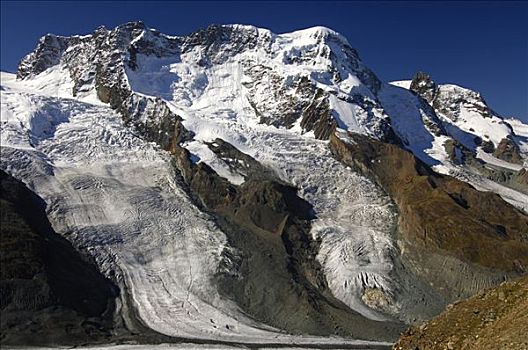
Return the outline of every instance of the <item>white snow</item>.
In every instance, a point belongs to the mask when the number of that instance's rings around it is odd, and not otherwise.
[[[528,213],[528,195],[507,187],[485,178],[463,167],[454,167],[438,166],[433,168],[435,171],[455,177],[472,185],[478,190],[481,191],[493,192],[498,194],[506,201],[526,213]]]
[[[280,113],[280,101],[274,99],[269,85],[263,83],[257,94],[248,95],[247,83],[253,80],[252,76],[245,74],[244,66],[256,61],[271,65],[271,74],[261,77],[261,82],[285,76],[281,84],[288,84],[288,79],[301,75],[314,77],[314,70],[326,73],[328,62],[318,58],[313,65],[307,66],[302,63],[290,67],[281,61],[274,63],[275,58],[269,59],[266,53],[247,51],[232,60],[205,68],[195,65],[201,52],[191,52],[180,56],[182,62],[169,63],[163,61],[168,70],[179,77],[172,81],[168,90],[162,89],[164,97],[173,96],[167,101],[172,110],[183,118],[184,126],[195,133],[194,141],[183,145],[192,153],[212,167],[222,176],[237,184],[244,180],[230,172],[226,165],[211,152],[203,142],[211,142],[220,137],[275,171],[287,182],[299,187],[301,196],[313,204],[317,217],[312,226],[312,234],[322,241],[321,250],[317,258],[324,267],[328,283],[334,295],[354,310],[370,318],[378,320],[388,319],[380,313],[366,306],[361,298],[366,288],[378,288],[395,302],[394,310],[385,310],[396,315],[401,309],[410,310],[411,306],[400,304],[402,286],[393,277],[394,242],[391,233],[394,222],[394,210],[389,204],[390,200],[371,183],[332,158],[326,142],[315,140],[310,133],[301,135],[299,126],[288,129],[261,124],[248,99],[267,107],[263,112]],[[344,94],[342,86],[327,85],[318,83],[331,93],[329,98],[330,106],[341,128],[363,133],[371,134],[365,122],[366,114],[359,106],[342,100],[335,94]],[[297,34],[278,36],[274,44],[291,55],[293,48],[310,51],[315,46],[313,37],[303,37]],[[126,70],[133,89],[138,88],[144,93],[155,94],[159,87],[149,87],[142,83],[156,77],[159,73],[146,70]],[[150,62],[156,58],[140,58],[137,62]],[[155,67],[152,63],[140,63],[140,67]],[[300,58],[304,55],[296,51]]]
[[[407,148],[421,160],[430,165],[446,164],[448,161],[448,156],[443,145],[449,138],[443,135],[437,136],[423,123],[427,117],[426,113],[422,108],[417,97],[408,90],[393,82],[392,85],[384,84],[379,94],[380,100],[387,113],[390,117],[393,128],[402,140]]]
[[[528,153],[528,125],[516,119],[502,119],[496,116],[485,117],[472,106],[467,107],[463,102],[460,106],[460,112],[457,119],[453,120],[440,113],[439,115],[449,136],[437,136],[425,127],[422,121],[422,111],[418,102],[418,98],[408,90],[411,80],[392,82],[388,85],[384,85],[379,95],[381,101],[387,113],[391,118],[392,125],[407,146],[418,158],[432,166],[434,170],[440,173],[450,175],[469,183],[483,191],[491,191],[497,193],[509,203],[526,212],[528,208],[528,196],[522,193],[487,179],[468,168],[452,163],[449,159],[443,145],[450,138],[456,139],[470,149],[476,149],[476,156],[488,164],[516,171],[528,165],[528,161],[523,165],[510,163],[496,158],[489,154],[482,151],[481,147],[475,147],[474,138],[479,135],[483,140],[492,141],[496,147],[501,139],[510,135],[519,146],[521,152],[525,157]],[[461,96],[475,104],[483,106],[476,98],[480,96],[476,92],[454,85],[441,85],[440,89],[445,99],[454,98]]]
[[[402,80],[398,81],[392,81],[388,83],[390,84],[399,87],[409,90],[412,82],[412,80]]]

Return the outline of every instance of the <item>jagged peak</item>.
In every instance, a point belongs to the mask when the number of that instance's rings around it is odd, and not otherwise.
[[[230,28],[234,30],[243,31],[251,31],[256,33],[259,35],[273,36],[275,35],[272,31],[268,29],[246,24],[225,24],[219,26],[226,28]]]
[[[428,103],[432,103],[435,98],[437,94],[438,88],[437,84],[433,81],[430,75],[424,72],[419,71],[414,76],[409,87],[410,90],[416,93],[426,100]]]
[[[147,27],[143,21],[139,20],[137,21],[133,21],[127,22],[123,24],[119,25],[114,28],[115,31],[124,30],[135,30],[139,29],[142,30],[147,29]]]
[[[484,100],[480,92],[455,84],[448,83],[444,84],[437,84],[428,73],[420,71],[415,74],[412,80],[402,80],[389,82],[389,84],[411,90],[423,97],[423,94],[428,91],[435,94],[442,93],[448,93],[462,95],[484,101]]]
[[[411,82],[410,89],[414,91],[425,88],[430,89],[436,88],[437,86],[436,82],[432,79],[430,75],[422,71],[420,71],[416,73]]]

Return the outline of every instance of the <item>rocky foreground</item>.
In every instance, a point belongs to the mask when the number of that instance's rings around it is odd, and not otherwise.
[[[398,350],[409,349],[418,349],[422,350],[433,349],[504,349],[519,350],[528,348],[528,300],[528,276],[514,281],[502,283],[499,287],[482,292],[466,300],[449,305],[445,311],[437,317],[419,326],[413,327],[406,331],[393,348]]]

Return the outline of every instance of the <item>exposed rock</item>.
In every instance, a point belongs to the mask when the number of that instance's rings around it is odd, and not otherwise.
[[[493,142],[489,141],[490,140],[486,141],[482,140],[480,137],[476,137],[475,139],[475,143],[476,145],[481,147],[481,148],[484,152],[492,154],[495,150],[495,146],[494,146]]]
[[[522,272],[528,265],[528,217],[501,199],[498,195],[475,190],[472,186],[450,177],[437,174],[411,154],[394,145],[379,142],[354,133],[344,138],[333,136],[330,144],[333,154],[345,164],[352,166],[378,182],[391,196],[398,206],[400,213],[399,229],[403,238],[422,245],[429,250],[440,250],[459,259],[494,269],[501,269],[506,272]],[[519,270],[516,261],[525,267]]]
[[[528,170],[525,168],[521,168],[516,175],[516,180],[519,184],[527,186],[526,188],[528,189]]]
[[[338,159],[376,181],[391,195],[399,209],[398,242],[403,266],[414,275],[416,280],[427,284],[437,296],[439,302],[446,305],[460,298],[466,298],[485,288],[496,286],[506,278],[512,278],[526,272],[528,261],[528,217],[496,195],[488,192],[479,192],[469,185],[453,178],[437,174],[411,154],[394,145],[379,142],[364,136],[354,134],[347,136],[332,136],[330,144],[333,154]]]
[[[138,56],[142,55],[159,58],[171,58],[177,61],[181,55],[190,54],[196,56],[195,63],[203,67],[222,64],[243,52],[254,50],[273,56],[272,45],[277,38],[269,31],[249,26],[235,25],[213,25],[184,37],[168,36],[147,27],[141,22],[131,22],[119,26],[112,30],[101,27],[90,35],[79,37],[58,37],[50,35],[42,38],[35,51],[24,58],[18,70],[19,78],[35,75],[60,62],[61,67],[68,70],[74,83],[73,96],[95,89],[100,100],[116,108],[131,109],[129,97],[133,94],[126,77],[126,70],[138,71]],[[314,131],[317,138],[327,139],[336,126],[336,122],[329,112],[328,98],[330,93],[317,88],[314,79],[304,76],[284,76],[270,67],[259,63],[250,58],[241,58],[240,64],[246,79],[243,84],[248,90],[247,99],[261,122],[279,127],[290,128],[302,117],[305,131]],[[317,44],[303,47],[302,52],[292,51],[284,54],[284,64],[300,63],[309,64],[323,58],[328,61],[331,75],[338,77],[346,71],[354,72],[364,85],[375,95],[380,88],[381,82],[361,61],[356,51],[338,34],[327,29],[313,32],[313,38]],[[354,98],[354,103],[368,114],[365,120],[379,139],[387,137],[385,132],[390,130],[388,119],[374,97],[369,98]],[[266,99],[259,98],[263,93],[273,95]],[[136,94],[134,100],[146,97]],[[377,107],[378,113],[371,112]]]
[[[328,98],[324,96],[324,92],[320,89],[318,89],[310,104],[303,110],[302,115],[301,126],[305,132],[314,130],[314,134],[317,139],[328,139],[335,130],[337,125],[331,114]]]
[[[0,194],[1,224],[1,279],[0,284],[1,306],[1,344],[16,344],[33,345],[74,344],[79,342],[109,340],[112,334],[113,326],[114,299],[119,292],[116,286],[108,280],[84,257],[77,252],[68,241],[53,231],[45,212],[45,203],[22,183],[0,170],[1,190]]]
[[[459,143],[455,140],[451,139],[448,139],[444,144],[444,148],[449,157],[450,160],[455,164],[464,164],[465,162],[464,147]]]
[[[137,70],[137,58],[139,54],[161,57],[187,52],[197,45],[205,47],[198,63],[203,66],[220,63],[241,50],[246,50],[257,44],[266,46],[266,39],[250,28],[214,26],[184,38],[160,36],[139,22],[133,22],[118,27],[111,31],[101,28],[66,52],[60,61],[68,69],[75,84],[74,94],[95,89],[99,98],[121,113],[125,122],[130,125],[146,140],[155,142],[173,154],[173,161],[191,195],[204,210],[215,216],[227,235],[232,248],[242,253],[245,259],[239,260],[236,253],[226,252],[235,263],[230,272],[219,276],[222,293],[237,301],[248,314],[267,323],[294,333],[329,334],[375,339],[392,339],[403,326],[399,323],[371,321],[353,312],[329,293],[315,257],[317,245],[309,234],[311,214],[311,206],[297,196],[296,189],[274,179],[270,171],[263,177],[250,176],[242,186],[235,186],[219,176],[205,163],[193,164],[188,151],[179,144],[193,136],[181,125],[181,118],[175,114],[163,100],[132,92],[126,77],[126,69]],[[305,131],[312,130],[321,138],[327,138],[335,128],[335,121],[330,120],[328,97],[307,80],[300,79],[296,89],[305,93],[302,104],[283,94],[279,88],[275,90],[279,101],[290,99],[291,105],[286,105],[284,118],[268,119],[279,126],[289,126],[302,116],[306,116]],[[226,144],[211,148],[219,154],[231,153],[250,163],[248,170],[255,172],[261,166]],[[261,121],[266,122],[265,107],[254,104],[255,111],[262,114]],[[265,68],[252,74],[257,82],[265,72]],[[358,100],[358,104],[365,102],[371,111],[375,102]],[[358,70],[365,69],[359,62],[352,62]],[[375,86],[377,81],[373,75],[369,82]]]
[[[372,308],[383,311],[387,309],[392,302],[388,296],[381,290],[377,288],[366,288],[362,296],[362,300],[366,303],[365,304]]]
[[[320,267],[315,258],[319,246],[309,233],[313,214],[311,205],[297,196],[297,188],[278,182],[274,177],[249,176],[242,185],[237,186],[220,177],[209,167],[202,163],[194,164],[190,160],[188,151],[178,146],[174,150],[174,163],[181,172],[183,179],[188,186],[190,193],[213,215],[228,237],[230,249],[224,252],[226,267],[218,276],[218,282],[222,293],[239,304],[247,313],[258,320],[293,333],[306,333],[323,335],[360,336],[372,339],[376,337],[390,340],[402,326],[396,322],[376,322],[358,315],[333,297],[328,289]],[[219,155],[231,154],[252,164],[250,169],[264,168],[258,162],[223,141],[217,140],[209,146]]]
[[[498,117],[497,113],[489,108],[482,96],[477,92],[454,85],[440,85],[437,89],[434,99],[431,104],[437,113],[442,115],[451,120],[456,122],[458,119],[463,108],[467,112],[475,112],[485,118],[489,118]]]
[[[207,144],[210,149],[221,159],[227,164],[230,170],[241,175],[247,180],[275,180],[280,182],[277,175],[270,169],[261,164],[252,157],[242,152],[229,143],[221,139],[217,138],[212,142]]]
[[[506,349],[519,350],[528,348],[528,317],[525,311],[528,307],[528,276],[517,280],[503,284],[471,298],[457,303],[434,319],[418,327],[413,327],[405,332],[393,348],[397,350],[402,349],[438,350],[442,349],[475,349],[482,350]]]
[[[503,138],[493,153],[494,157],[513,163],[522,164],[523,162],[518,145],[510,138]]]
[[[17,72],[17,78],[22,79],[26,78],[32,75],[36,75],[59,63],[64,52],[69,46],[80,41],[79,37],[64,37],[51,34],[47,34],[40,39],[36,48],[34,51],[23,58],[20,63]]]
[[[132,93],[128,98],[121,103],[120,111],[126,124],[130,124],[139,132],[142,137],[149,141],[158,143],[164,149],[169,150],[181,142],[192,138],[192,134],[184,128],[181,122],[181,118],[172,112],[164,101],[159,98],[151,98]]]
[[[423,98],[430,104],[432,104],[437,94],[438,90],[436,83],[433,81],[429,75],[423,72],[418,72],[414,77],[410,85],[410,90],[413,91]]]
[[[257,45],[269,49],[272,42],[270,34],[259,35],[257,28],[246,26],[225,26],[213,24],[190,35],[181,39],[182,43],[182,52],[187,52],[198,46],[204,46],[201,57],[198,61],[204,66],[215,64],[222,64],[229,58],[243,51],[254,49]]]
[[[240,53],[260,47],[266,54],[271,52],[273,37],[270,32],[247,26],[213,26],[185,37],[170,37],[148,28],[141,22],[131,22],[109,31],[102,27],[89,36],[48,41],[27,57],[19,70],[19,78],[30,76],[60,62],[74,81],[73,94],[77,95],[95,90],[99,99],[120,112],[126,124],[133,127],[143,139],[154,142],[172,154],[178,180],[205,213],[213,217],[226,234],[229,243],[224,252],[224,270],[220,269],[217,277],[221,292],[239,305],[249,316],[291,333],[331,334],[361,338],[391,340],[403,325],[396,322],[376,322],[355,313],[332,296],[316,259],[320,244],[310,235],[311,221],[314,216],[311,205],[297,195],[297,189],[279,180],[271,170],[226,142],[218,139],[207,146],[235,172],[241,174],[247,180],[241,185],[235,185],[220,176],[204,162],[195,163],[181,143],[194,137],[183,125],[182,120],[164,100],[133,92],[126,74],[141,69],[141,55],[177,60],[187,53],[197,54],[193,65],[203,68],[223,64]],[[496,283],[497,279],[525,271],[527,264],[527,218],[491,194],[483,194],[464,184],[433,173],[429,168],[395,146],[356,139],[361,145],[358,152],[352,152],[349,145],[332,136],[341,122],[330,110],[330,101],[349,102],[362,111],[356,119],[374,137],[385,142],[400,143],[376,97],[381,82],[362,64],[356,52],[342,39],[324,29],[313,32],[317,44],[282,53],[283,65],[329,59],[329,71],[317,76],[283,76],[274,69],[247,58],[238,65],[244,78],[242,85],[250,92],[245,96],[261,123],[290,128],[299,123],[304,132],[313,131],[317,139],[332,139],[333,152],[344,161],[376,179],[395,200],[401,212],[400,227],[403,237],[402,254],[413,257],[425,272],[418,276],[434,286],[439,293],[451,293],[448,273],[458,278],[452,294],[481,289],[483,285]],[[316,87],[316,81],[340,81],[352,71],[363,84],[357,93],[329,92]],[[439,96],[438,87],[426,74],[418,74],[411,88],[434,106]],[[381,312],[393,302],[381,289],[371,288],[365,290],[362,301]],[[446,133],[431,106],[428,113],[422,114],[422,123],[437,137]],[[448,142],[446,149],[453,159],[461,163],[465,161],[464,146]],[[445,107],[449,96],[437,106],[449,118],[457,118],[460,99],[455,110]],[[268,99],[252,98],[265,90],[271,90]],[[467,275],[473,276],[467,288],[458,284]],[[443,284],[439,285],[429,277],[438,271]],[[478,100],[475,109],[484,108]],[[460,265],[464,273],[455,271]]]

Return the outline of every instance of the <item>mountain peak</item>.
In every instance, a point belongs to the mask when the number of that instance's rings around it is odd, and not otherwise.
[[[321,26],[316,26],[303,29],[299,30],[289,33],[282,34],[284,35],[301,36],[317,38],[323,38],[325,39],[330,37],[336,39],[340,41],[348,46],[351,46],[347,39],[342,35],[336,31],[327,27]]]
[[[416,73],[416,74],[412,80],[410,86],[410,90],[415,92],[426,100],[430,103],[434,100],[437,92],[437,85],[427,73],[421,71]]]
[[[139,20],[137,21],[133,21],[127,22],[116,27],[115,26],[115,30],[135,30],[139,29],[142,30],[147,28],[147,27],[143,21]]]

